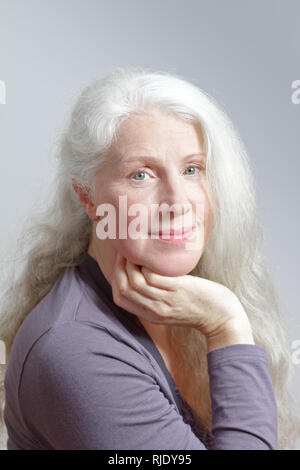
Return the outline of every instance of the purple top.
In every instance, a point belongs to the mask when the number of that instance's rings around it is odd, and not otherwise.
[[[238,344],[215,349],[207,354],[213,421],[213,439],[208,441],[193,416],[193,411],[181,396],[155,344],[137,317],[114,303],[111,288],[95,259],[86,253],[79,266],[66,268],[57,280],[51,290],[36,306],[25,319],[18,331],[14,341],[5,377],[5,399],[4,418],[8,433],[7,449],[45,449],[174,450],[236,449],[277,449],[277,411],[266,351],[260,345]]]

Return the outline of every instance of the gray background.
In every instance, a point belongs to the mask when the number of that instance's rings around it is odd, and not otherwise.
[[[259,207],[265,235],[265,249],[273,279],[280,295],[288,330],[292,354],[292,341],[300,340],[300,328],[298,294],[299,272],[299,132],[300,106],[292,103],[292,81],[300,79],[299,60],[300,52],[300,0],[226,0],[177,0],[1,0],[0,5],[0,79],[5,81],[7,90],[6,105],[0,105],[0,144],[1,212],[0,257],[13,246],[21,226],[36,203],[45,195],[54,170],[52,160],[57,134],[80,88],[95,78],[108,72],[116,66],[137,65],[181,74],[214,96],[225,108],[236,125],[253,161],[258,189]],[[295,364],[294,392],[299,396],[300,388],[300,364]]]

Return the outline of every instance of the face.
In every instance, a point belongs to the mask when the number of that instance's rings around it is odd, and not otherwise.
[[[84,199],[77,188],[73,186],[76,191],[90,218],[94,219],[93,235],[88,252],[97,259],[104,273],[109,275],[117,252],[139,266],[146,266],[151,270],[164,275],[173,276],[188,274],[197,264],[206,246],[212,226],[212,212],[209,201],[205,170],[206,158],[203,137],[200,129],[193,124],[155,110],[151,114],[131,117],[120,125],[116,139],[110,149],[110,157],[101,167],[95,178],[96,193],[93,201]],[[119,206],[119,196],[126,196],[127,206],[126,214],[123,214],[127,230],[133,219],[137,219],[138,213],[127,215],[131,204],[141,203],[147,212],[147,225],[136,229],[149,237],[143,238],[134,239],[127,235],[125,239],[118,239],[120,214],[123,209]],[[196,249],[187,249],[187,243],[178,240],[171,242],[151,238],[151,233],[166,229],[175,229],[190,226],[190,222],[201,235]],[[97,207],[103,203],[110,203],[116,210],[116,238],[98,239],[95,226],[102,217],[96,215]],[[169,207],[169,219],[157,218],[159,225],[155,227],[151,223],[151,212],[158,217],[159,206],[164,203]],[[180,210],[170,210],[175,203]],[[198,232],[193,232],[192,237],[197,236]]]

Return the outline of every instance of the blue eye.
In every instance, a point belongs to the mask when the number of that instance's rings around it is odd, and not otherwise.
[[[147,179],[143,178],[139,178],[141,177],[135,178],[136,175],[149,175],[146,171],[142,170],[139,170],[132,175],[132,179],[137,182],[140,181],[144,181]],[[199,170],[199,174],[201,171],[201,167],[200,167],[197,165],[190,165],[188,168],[188,169],[193,168],[195,168]],[[189,176],[193,176],[197,174],[195,171],[194,173],[190,173]]]
[[[188,167],[188,169],[192,168],[196,168],[200,171],[199,172],[201,171],[200,167],[192,165]],[[191,173],[193,174],[189,174],[193,176],[195,173]]]
[[[144,171],[139,171],[133,174],[135,175],[132,176],[139,175],[145,174],[144,175],[148,174]],[[141,178],[135,179],[134,177],[135,181],[144,181],[144,179],[139,179]]]

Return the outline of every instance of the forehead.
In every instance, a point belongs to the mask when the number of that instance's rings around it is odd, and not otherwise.
[[[190,154],[205,152],[205,148],[203,136],[200,125],[186,121],[175,116],[156,112],[155,114],[145,115],[134,115],[122,122],[118,129],[115,139],[111,147],[111,154],[115,159],[119,161],[141,155],[152,156],[163,154],[170,152],[174,155],[185,157]]]

